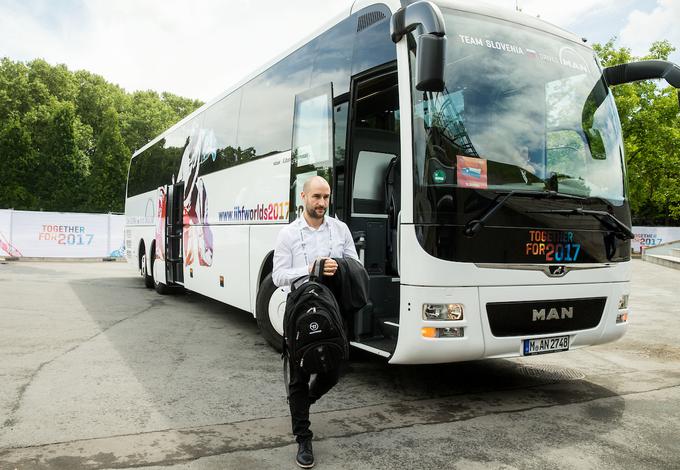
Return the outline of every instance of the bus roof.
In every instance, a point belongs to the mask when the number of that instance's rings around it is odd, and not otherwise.
[[[387,5],[393,13],[401,7],[419,0],[385,0],[381,1],[369,0],[355,0],[351,6],[306,37],[285,51],[264,64],[220,94],[166,130],[133,153],[133,158],[196,116],[212,106],[275,64],[338,23],[355,12],[372,5]],[[432,2],[444,8],[479,14],[526,26],[576,42],[581,43],[581,38],[563,29],[536,17],[509,9],[501,8],[481,2],[465,0],[436,0]]]

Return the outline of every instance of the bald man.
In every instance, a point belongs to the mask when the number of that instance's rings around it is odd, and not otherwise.
[[[277,239],[274,257],[272,278],[275,284],[280,287],[290,285],[293,280],[310,273],[315,260],[322,258],[328,259],[324,264],[324,276],[333,276],[337,269],[337,263],[330,258],[350,257],[359,260],[350,231],[346,224],[336,218],[326,217],[331,192],[329,184],[321,176],[314,176],[305,181],[301,195],[304,207],[303,215],[282,230]]]
[[[301,195],[304,207],[303,215],[287,226],[280,232],[276,244],[273,265],[273,281],[278,287],[290,285],[292,281],[311,272],[314,262],[318,259],[325,258],[323,276],[334,276],[338,267],[337,262],[331,258],[349,257],[359,260],[349,228],[340,220],[326,216],[330,198],[330,186],[323,177],[315,176],[310,178],[304,183]],[[296,462],[301,468],[310,468],[315,465],[311,441],[314,434],[310,431],[309,407],[338,382],[338,370],[325,374],[317,374],[310,383],[310,376],[299,367],[291,366],[289,397],[293,432],[298,443]]]

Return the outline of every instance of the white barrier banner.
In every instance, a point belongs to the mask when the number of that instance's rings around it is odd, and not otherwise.
[[[123,241],[123,232],[124,216],[119,215],[17,211],[11,211],[11,242],[14,254],[10,256],[80,258],[117,256]],[[111,236],[109,232],[112,227],[115,233]]]
[[[12,246],[11,233],[12,210],[0,210],[0,256],[13,257],[21,256],[21,254]]]
[[[680,240],[680,227],[638,227],[634,226],[632,229],[635,235],[635,239],[631,242],[633,252],[640,253],[642,248],[649,248],[664,243]]]
[[[125,256],[125,239],[124,234],[125,220],[125,216],[121,215],[110,215],[110,231],[109,229],[110,237],[109,252],[108,257],[119,257],[121,258]]]

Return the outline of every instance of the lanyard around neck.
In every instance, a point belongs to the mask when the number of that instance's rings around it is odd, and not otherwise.
[[[304,239],[303,232],[304,226],[300,228],[299,232],[301,244],[302,249],[305,260],[306,266],[309,266],[310,263],[308,258],[305,240]],[[332,248],[332,232],[330,224],[326,220],[328,231],[328,239],[329,249],[327,257],[331,258]],[[321,225],[319,228],[320,229]]]

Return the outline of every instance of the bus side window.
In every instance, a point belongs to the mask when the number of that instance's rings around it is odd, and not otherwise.
[[[384,199],[385,191],[385,179],[390,161],[397,156],[393,154],[368,151],[360,151],[357,159],[354,183],[353,200],[353,213],[376,214],[383,214],[385,210],[385,203]]]

